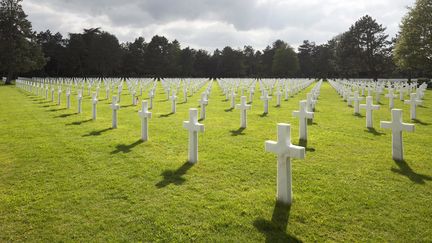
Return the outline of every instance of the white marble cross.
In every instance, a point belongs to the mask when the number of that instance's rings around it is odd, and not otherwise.
[[[299,118],[299,127],[300,131],[299,135],[299,139],[302,140],[306,141],[307,139],[307,120],[309,119],[313,119],[314,115],[314,112],[307,111],[307,102],[306,100],[302,100],[301,102],[300,100],[300,106],[299,111],[293,111],[292,115]]]
[[[48,95],[49,89],[48,85],[46,85],[45,90],[45,99],[48,99]]]
[[[263,90],[263,94],[260,98],[262,101],[263,99],[264,105],[264,113],[267,114],[268,114],[268,109],[269,99],[270,101],[272,97],[268,95],[268,94],[267,90]]]
[[[283,93],[278,89],[277,88],[276,95],[276,105],[279,107],[281,104],[281,98]]]
[[[96,120],[97,114],[97,105],[98,101],[96,93],[93,93],[92,98],[92,119],[95,120]]]
[[[121,97],[122,89],[123,89],[122,85],[119,85],[118,87],[118,91],[117,102],[119,103],[121,101]]]
[[[385,95],[385,98],[386,96],[389,100],[389,108],[392,109],[394,108],[394,98],[398,96],[394,95],[393,89],[391,87],[388,91],[388,94]]]
[[[54,102],[54,94],[55,90],[52,86],[51,91],[51,102]]]
[[[402,84],[399,90],[400,100],[403,101],[404,99],[405,91],[408,89],[403,85]]]
[[[366,127],[369,128],[373,128],[373,118],[372,114],[373,110],[378,110],[380,107],[380,105],[373,105],[373,100],[372,96],[367,96],[366,99],[366,104],[361,104],[360,107],[361,109],[365,109],[366,111]]]
[[[70,109],[71,104],[70,99],[71,92],[69,87],[68,89],[67,87],[66,94],[66,103],[67,109]]]
[[[120,108],[120,105],[118,103],[117,96],[113,96],[112,99],[112,104],[110,106],[113,112],[112,115],[112,128],[117,128],[117,110],[121,109]]]
[[[400,109],[392,109],[392,122],[382,121],[380,123],[381,128],[390,129],[392,129],[392,156],[394,160],[401,161],[403,160],[403,149],[402,132],[404,131],[413,132],[415,128],[416,127],[412,124],[404,123],[402,121],[402,110]]]
[[[316,100],[313,99],[313,94],[311,93],[307,93],[307,107],[306,105],[307,111],[313,112],[315,107]]]
[[[175,114],[176,112],[176,102],[177,98],[176,93],[177,92],[173,91],[171,97],[170,95],[169,101],[170,99],[172,103],[171,104],[171,109],[172,107],[171,113]]]
[[[377,87],[377,89],[375,93],[376,103],[379,103],[380,102],[380,98],[382,93],[381,87]]]
[[[231,107],[229,108],[234,109],[235,107],[236,94],[234,90],[233,89],[230,96],[231,100]]]
[[[108,85],[106,88],[106,99],[109,99],[109,96],[110,90]]]
[[[359,103],[362,99],[363,101],[363,97],[361,97],[360,98],[359,93],[358,91],[354,91],[354,96],[348,98],[348,100],[353,101],[354,101],[354,112],[355,114],[359,114],[360,113],[359,108]]]
[[[278,138],[277,142],[273,141],[265,141],[265,151],[270,152],[277,154],[278,158],[277,175],[277,200],[283,203],[288,204],[292,204],[292,179],[291,162],[291,158],[295,158],[304,159],[305,155],[305,148],[291,144],[290,131],[290,124],[278,123],[277,127],[278,129]]]
[[[148,139],[148,118],[149,120],[152,116],[152,113],[148,111],[148,105],[147,101],[142,101],[142,110],[138,112],[141,119],[141,138],[143,141],[147,141]]]
[[[134,89],[132,92],[132,105],[135,106],[137,105],[136,95],[136,91]]]
[[[204,120],[206,117],[206,107],[208,104],[207,94],[205,93],[204,92],[201,96],[201,98],[199,102],[201,109],[201,111],[200,120]]]
[[[417,119],[416,116],[416,109],[417,105],[423,104],[422,103],[422,101],[418,99],[416,93],[411,93],[410,96],[410,100],[407,100],[403,103],[411,105],[410,106],[410,119],[412,120]]]
[[[154,91],[153,89],[150,89],[149,94],[149,101],[150,99],[149,109],[153,109],[153,105]]]
[[[187,101],[187,97],[188,99],[187,94],[188,96],[188,92],[187,88],[184,88],[183,93],[184,99],[184,103],[188,102]]]
[[[60,86],[59,85],[58,92],[58,105],[61,105],[61,98],[62,90]]]
[[[183,123],[183,127],[189,131],[189,136],[188,157],[188,162],[193,164],[197,162],[198,160],[198,132],[204,132],[204,125],[199,123],[198,122],[198,110],[195,108],[190,108],[189,111],[189,121],[184,121]]]
[[[170,98],[170,88],[169,86],[166,90],[167,96],[168,101]]]
[[[251,88],[249,94],[250,94],[249,99],[251,104],[253,102],[254,92],[255,94],[255,89],[253,88]]]
[[[246,96],[241,96],[241,103],[236,105],[236,107],[235,108],[240,110],[240,122],[241,120],[240,127],[242,128],[246,128],[247,126],[247,110],[250,110],[252,106],[247,104],[247,100]]]
[[[78,104],[78,113],[82,113],[82,91],[78,91],[78,98],[77,96]]]

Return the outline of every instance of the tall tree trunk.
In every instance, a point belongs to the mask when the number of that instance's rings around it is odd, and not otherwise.
[[[11,71],[9,71],[7,77],[5,84],[8,85],[12,84],[13,74],[13,72]]]

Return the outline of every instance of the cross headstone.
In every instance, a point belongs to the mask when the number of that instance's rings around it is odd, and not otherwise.
[[[271,96],[269,96],[267,90],[265,90],[264,89],[263,94],[260,98],[262,101],[263,99],[264,105],[264,113],[267,114],[268,114],[268,104],[270,99],[271,101]]]
[[[112,128],[117,128],[117,114],[118,116],[117,112],[120,108],[120,104],[119,106],[117,96],[113,96],[112,99],[112,104],[110,106],[113,112],[112,115]]]
[[[51,89],[51,102],[54,102],[54,94],[55,90],[53,86]]]
[[[176,112],[176,103],[177,97],[175,91],[173,91],[172,94],[169,99],[170,99],[172,103],[171,104],[171,109],[172,107],[171,113],[175,114]]]
[[[249,99],[251,104],[253,101],[253,99],[255,91],[254,88],[251,88],[249,93],[250,93]]]
[[[132,92],[132,105],[135,106],[137,105],[136,95],[136,91],[134,89]]]
[[[187,88],[184,88],[183,92],[184,98],[184,103],[188,102],[187,101],[187,97],[188,99],[187,94],[188,96],[188,92]]]
[[[388,94],[385,95],[385,98],[386,96],[389,100],[389,108],[392,109],[394,108],[394,98],[398,96],[394,95],[393,89],[391,87],[388,91]]]
[[[149,109],[153,109],[153,105],[154,91],[153,89],[150,89],[149,94],[149,101],[150,99]]]
[[[109,96],[110,90],[108,85],[106,88],[106,99],[109,99]]]
[[[121,101],[121,97],[122,89],[123,89],[122,85],[119,85],[118,87],[118,91],[117,102],[119,103]]]
[[[61,96],[62,90],[60,86],[58,89],[58,105],[61,105]]]
[[[66,94],[66,105],[67,109],[70,109],[71,104],[70,99],[71,92],[69,87],[68,89],[67,87]]]
[[[375,94],[376,102],[377,104],[380,103],[380,99],[382,92],[382,90],[380,86],[378,87],[377,88]]]
[[[203,93],[201,96],[201,98],[199,102],[200,103],[201,111],[200,120],[204,120],[206,117],[206,106],[208,105],[208,101],[206,93]]]
[[[149,120],[152,116],[152,113],[148,111],[148,105],[147,101],[142,101],[142,110],[138,112],[141,119],[141,138],[143,141],[147,141],[148,139],[148,118]]]
[[[410,96],[410,100],[407,100],[403,103],[411,105],[410,106],[410,119],[412,120],[417,119],[416,116],[416,109],[417,105],[423,104],[422,103],[422,101],[418,99],[416,93],[411,93]]]
[[[300,146],[292,145],[290,139],[290,124],[278,123],[277,127],[278,129],[278,133],[277,142],[273,141],[265,141],[265,151],[270,152],[277,154],[278,158],[277,175],[277,200],[283,203],[288,204],[292,204],[292,177],[291,162],[291,158],[295,158],[304,159],[305,155],[305,148]]]
[[[247,100],[246,96],[241,96],[241,103],[236,105],[236,109],[239,109],[240,111],[240,127],[242,128],[246,128],[247,126],[247,110],[250,110],[252,106],[247,104]]]
[[[236,94],[234,90],[233,89],[230,98],[231,96],[231,107],[229,108],[233,109],[235,108],[235,106]]]
[[[92,119],[95,120],[96,120],[97,112],[97,103],[98,101],[96,93],[93,93],[92,98]]]
[[[405,91],[407,90],[405,86],[403,85],[402,84],[399,90],[400,100],[403,101],[404,99]]]
[[[78,91],[78,98],[77,96],[78,104],[78,113],[82,113],[82,91]]]
[[[188,162],[193,164],[197,162],[198,160],[198,132],[204,132],[204,125],[199,123],[198,122],[198,110],[195,108],[190,108],[189,111],[189,121],[184,121],[183,124],[184,128],[188,130],[189,131],[189,135],[188,156]]]
[[[381,128],[390,129],[392,129],[392,156],[394,160],[401,161],[403,160],[403,149],[402,132],[404,131],[413,132],[415,128],[416,127],[412,124],[404,123],[402,121],[402,110],[400,109],[392,109],[392,121],[390,122],[386,121],[382,121],[380,122]]]
[[[307,93],[307,107],[306,105],[307,111],[313,112],[315,107],[316,100],[314,100],[313,95],[312,93]]]
[[[276,104],[278,107],[282,104],[281,103],[282,92],[278,89],[276,92],[276,102],[277,100]]]
[[[361,104],[360,107],[361,109],[365,109],[366,111],[366,127],[369,128],[373,128],[373,118],[372,114],[373,110],[378,110],[380,107],[380,105],[373,105],[373,100],[372,96],[367,96],[366,99],[366,104]]]
[[[299,139],[302,140],[306,141],[307,139],[307,120],[309,119],[313,119],[314,115],[314,112],[307,111],[307,102],[306,100],[302,100],[301,102],[300,100],[300,106],[299,111],[293,111],[292,115],[299,118],[299,128],[300,130],[299,135]]]
[[[362,99],[363,101],[363,97],[361,97],[360,98],[359,93],[358,91],[354,91],[354,96],[348,98],[348,100],[353,101],[354,103],[354,112],[355,114],[359,114],[360,113],[359,108],[359,103]]]

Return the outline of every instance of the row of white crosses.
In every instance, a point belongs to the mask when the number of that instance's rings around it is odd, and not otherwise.
[[[344,97],[344,94],[351,93],[352,88],[354,91],[353,96],[350,96],[343,100],[347,100],[349,106],[354,101],[354,113],[359,115],[359,102],[364,98],[359,95],[358,90],[359,84],[354,82],[346,81],[331,81],[332,86],[337,90],[340,95]],[[410,99],[403,102],[410,105],[410,117],[412,120],[417,119],[416,114],[416,110],[418,105],[422,103],[421,99],[424,95],[424,90],[427,84],[423,84],[418,89],[416,86],[411,84],[410,86],[410,90],[416,90],[422,94],[421,96],[417,93],[410,93]],[[397,97],[394,93],[394,87],[401,86],[400,84],[392,84],[389,82],[387,82],[387,87],[388,93],[384,96],[389,99],[389,109],[394,109],[394,99]],[[367,96],[371,98],[367,98],[366,102],[366,106],[361,106],[364,108],[368,107],[367,110],[367,114],[366,118],[367,122],[367,127],[372,127],[371,125],[372,113],[368,111],[370,109],[374,110],[379,108],[379,106],[374,106],[372,101],[372,97],[369,95]]]
[[[289,97],[296,94],[307,87],[314,82],[313,80],[299,79],[282,80],[274,79],[262,79],[258,80],[244,79],[220,79],[218,83],[226,97],[226,100],[230,100],[230,109],[234,109],[236,105],[236,101],[237,93],[240,93],[241,100],[243,100],[242,96],[246,97],[246,103],[252,104],[255,91],[256,82],[259,82],[259,87],[261,94],[260,98],[263,102],[263,110],[264,114],[269,114],[269,101],[272,100],[272,94],[274,93],[276,96],[276,102],[277,106],[281,105],[282,89],[285,94],[285,100],[288,100]],[[245,96],[245,91],[249,91],[249,102],[247,102],[247,97]]]
[[[387,96],[390,100],[391,105],[390,105],[392,117],[392,121],[390,122],[381,121],[380,124],[381,128],[392,129],[392,159],[399,161],[403,160],[403,148],[402,131],[414,132],[414,125],[402,122],[402,109],[394,109],[393,97],[393,88],[389,87],[388,92]],[[366,128],[373,128],[373,119],[372,115],[373,110],[377,110],[380,109],[380,105],[374,105],[372,96],[366,96],[366,104],[360,104],[359,106],[359,101],[364,98],[359,97],[358,91],[354,91],[354,96],[349,98],[354,102],[354,110],[355,114],[359,114],[359,109],[366,109]],[[416,106],[422,103],[422,102],[414,92],[410,96],[410,100],[406,100],[404,104],[410,104],[410,111],[412,120],[416,119]],[[330,81],[330,84],[337,90],[341,91],[340,83],[334,81]]]

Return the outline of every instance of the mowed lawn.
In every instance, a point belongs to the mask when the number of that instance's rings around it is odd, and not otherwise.
[[[192,166],[186,163],[188,134],[181,123],[188,118],[188,108],[197,106],[203,88],[185,103],[180,93],[176,114],[170,115],[170,104],[159,82],[154,103],[153,116],[149,123],[149,142],[140,142],[140,120],[137,112],[141,106],[131,106],[131,97],[125,88],[122,96],[118,129],[110,129],[112,112],[101,88],[97,122],[91,120],[91,101],[86,89],[82,114],[76,114],[76,92],[72,97],[72,109],[66,110],[64,91],[61,106],[12,86],[0,86],[0,241],[153,241],[271,242],[291,240],[307,241],[384,241],[397,242],[432,241],[432,92],[427,90],[423,106],[418,108],[418,119],[414,133],[404,133],[405,162],[394,162],[391,155],[391,131],[378,128],[380,120],[389,121],[391,117],[387,99],[382,97],[381,109],[374,112],[375,132],[365,129],[365,117],[354,116],[353,111],[327,82],[323,83],[313,122],[308,128],[309,138],[306,159],[292,161],[294,202],[290,208],[275,204],[276,186],[276,155],[264,151],[264,140],[276,140],[276,124],[280,122],[292,124],[292,142],[298,144],[298,120],[292,117],[292,111],[298,109],[299,102],[315,84],[286,101],[277,109],[274,96],[267,116],[262,115],[263,105],[257,92],[248,117],[248,128],[243,131],[239,130],[240,114],[238,110],[229,110],[229,104],[218,85],[214,82],[207,110],[204,133],[199,135],[199,162]],[[409,122],[409,107],[397,99],[395,106],[403,109],[404,122]]]

